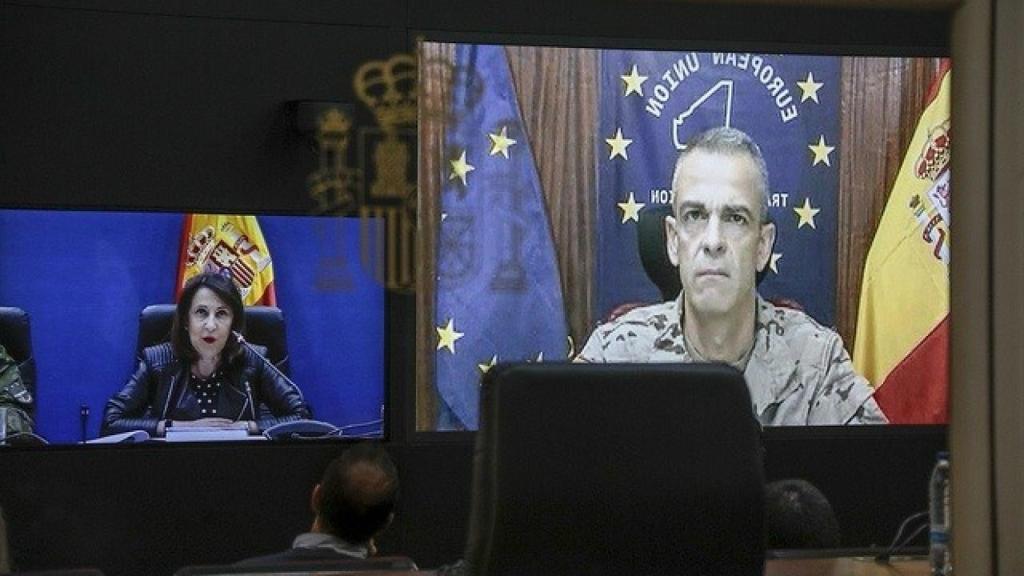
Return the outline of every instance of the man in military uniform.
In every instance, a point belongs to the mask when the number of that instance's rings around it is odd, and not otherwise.
[[[637,308],[596,329],[576,359],[583,362],[715,362],[729,364],[745,374],[755,414],[763,425],[833,425],[888,422],[873,398],[870,383],[855,373],[840,336],[800,311],[774,306],[756,294],[755,277],[768,264],[777,229],[768,219],[768,181],[766,165],[757,144],[743,132],[729,128],[716,128],[695,136],[679,156],[673,176],[673,216],[665,217],[668,259],[678,267],[683,291],[675,301]]]
[[[0,345],[0,441],[13,434],[32,432],[33,422],[28,413],[32,405],[32,397],[23,382],[15,360],[8,354],[2,345]]]

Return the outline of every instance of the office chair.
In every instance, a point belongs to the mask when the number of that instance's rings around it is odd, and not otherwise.
[[[245,330],[243,335],[249,343],[267,348],[266,357],[283,373],[290,376],[289,359],[283,314],[279,308],[264,306],[250,306],[245,308]],[[175,313],[175,304],[158,304],[148,306],[140,312],[136,352],[140,356],[143,349],[169,340],[172,321]]]
[[[640,211],[637,229],[639,255],[645,272],[661,293],[664,301],[674,300],[681,290],[681,283],[678,268],[671,263],[668,256],[666,244],[666,234],[664,224],[666,216],[672,215],[672,205],[653,205]]]
[[[764,496],[760,429],[750,409],[750,397],[741,373],[719,365],[645,364],[542,364],[497,365],[484,376],[481,393],[480,426],[476,438],[469,531],[465,556],[467,573],[473,576],[666,575],[761,575],[764,567]]]

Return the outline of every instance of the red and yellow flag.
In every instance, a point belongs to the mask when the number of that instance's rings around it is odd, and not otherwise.
[[[245,305],[276,305],[273,267],[268,247],[255,216],[244,215],[191,214],[186,216],[183,231],[176,289],[176,297],[188,279],[203,272],[216,272],[230,274],[241,293]]]
[[[948,355],[950,200],[949,162],[950,158],[950,93],[951,73],[947,64],[929,92],[929,98],[899,171],[866,261],[860,299],[853,361],[857,370],[876,387],[875,398],[892,423],[945,423],[948,415]]]

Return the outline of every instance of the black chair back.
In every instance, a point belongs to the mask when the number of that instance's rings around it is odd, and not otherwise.
[[[251,344],[267,347],[267,358],[286,375],[290,375],[289,366],[289,359],[283,313],[279,308],[266,306],[250,306],[245,308],[245,338]],[[145,307],[140,314],[136,353],[141,356],[142,350],[146,347],[169,341],[171,326],[175,311],[175,304],[158,304]]]
[[[34,399],[36,395],[36,366],[31,339],[29,314],[20,308],[12,307],[0,307],[0,342],[4,347],[9,355],[18,363],[18,368],[25,386]],[[35,402],[33,401],[30,412],[34,412]]]
[[[480,429],[477,434],[466,563],[469,574],[490,576],[605,575],[761,575],[764,567],[764,487],[760,433],[742,374],[730,368],[712,365],[652,364],[545,364],[498,365],[485,375],[481,395]]]
[[[674,300],[681,290],[681,282],[677,266],[673,265],[669,259],[667,251],[665,224],[665,217],[672,214],[672,205],[654,205],[640,212],[637,229],[638,239],[638,249],[642,265],[647,275],[658,288],[665,301]]]

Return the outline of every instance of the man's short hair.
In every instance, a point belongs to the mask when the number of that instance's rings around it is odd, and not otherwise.
[[[824,494],[808,481],[800,479],[787,479],[769,483],[765,489],[767,546],[771,549],[836,548],[840,546],[840,530],[833,509]]]
[[[672,181],[672,185],[674,190],[681,164],[685,158],[697,151],[727,155],[746,155],[754,162],[759,174],[759,192],[761,196],[760,220],[762,224],[770,222],[768,210],[769,204],[769,181],[766,163],[759,147],[749,135],[738,129],[727,127],[718,127],[701,132],[688,140],[683,150],[676,161]],[[675,214],[679,202],[675,200],[673,208]],[[674,198],[678,198],[678,194],[674,194]]]
[[[365,442],[351,447],[329,464],[320,483],[320,499],[318,505],[318,513],[321,523],[326,531],[348,542],[355,544],[365,543],[387,526],[398,498],[399,482],[397,471],[392,461],[384,449],[375,443]]]

